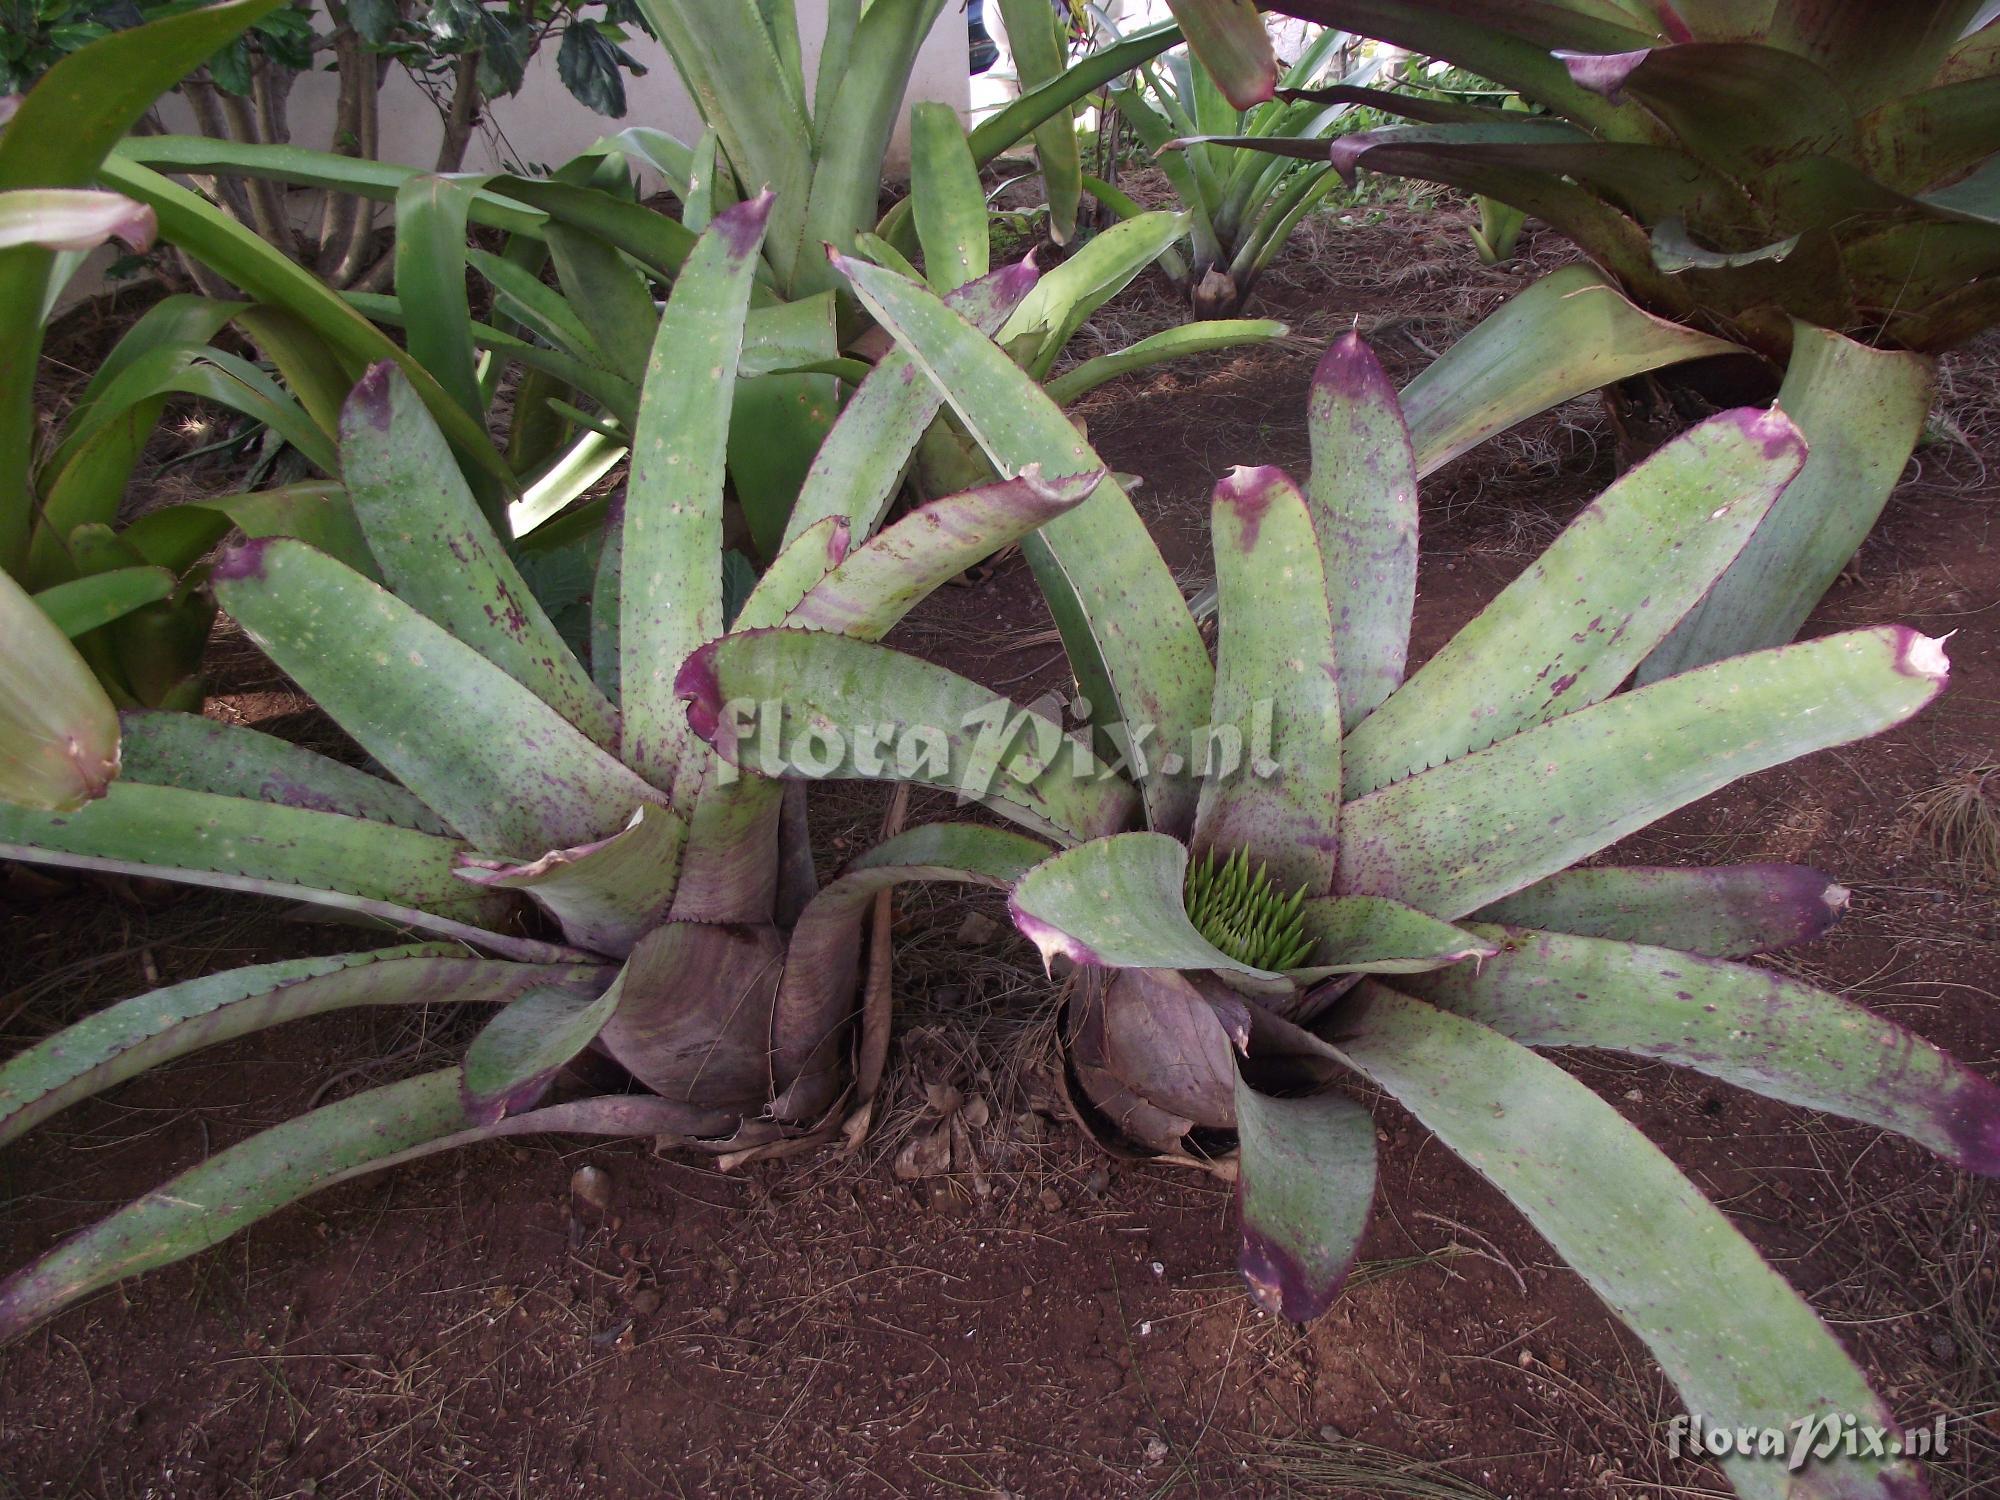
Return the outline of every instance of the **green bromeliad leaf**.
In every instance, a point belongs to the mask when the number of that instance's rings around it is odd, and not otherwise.
[[[1940,644],[1902,626],[1853,631],[1722,662],[1583,709],[1345,804],[1338,891],[1391,896],[1450,920],[1558,872],[1677,808],[1758,769],[1879,732],[1913,715],[1941,691],[1949,667]]]
[[[142,1072],[203,1048],[285,1022],[357,1006],[407,1004],[507,1004],[531,986],[555,986],[589,995],[600,991],[613,972],[608,966],[515,964],[468,957],[457,944],[431,943],[337,956],[296,959],[233,970],[162,988],[107,1006],[0,1064],[0,1145],[17,1138],[56,1112]]]
[[[918,237],[923,248],[928,279],[934,291],[943,294],[987,274],[989,266],[989,235],[984,190],[956,111],[947,105],[920,101],[911,105],[911,199]]]
[[[103,794],[119,768],[119,729],[116,711],[86,663],[57,626],[11,576],[0,571],[0,634],[8,643],[0,664],[0,802],[51,810],[74,809]]]
[[[722,553],[723,493],[728,421],[754,266],[772,208],[769,192],[719,214],[688,258],[660,321],[633,443],[632,469],[624,506],[619,654],[625,761],[662,790],[673,790],[691,744],[684,715],[673,693],[674,675],[690,652],[722,631],[720,578],[714,561]],[[683,817],[692,811],[692,784],[675,802]]]
[[[1907,1136],[1969,1171],[2000,1176],[2000,1089],[1922,1038],[1844,999],[1767,970],[1662,948],[1598,938],[1477,924],[1472,929],[1499,949],[1489,962],[1402,981],[1409,992],[1529,1046],[1578,1046],[1620,1051],[1685,1066],[1766,1096],[1855,1119]]]
[[[1815,870],[1787,864],[1754,864],[1711,868],[1597,867],[1562,871],[1474,913],[1478,920],[1664,947],[1713,957],[1738,958],[1814,940],[1832,927],[1845,912],[1851,893]]]
[[[218,598],[256,643],[392,774],[483,853],[527,858],[609,837],[658,793],[492,662],[384,590],[302,543],[281,538],[248,543],[222,556],[212,574]],[[329,637],[341,643],[337,654],[326,650]]]
[[[1123,490],[1107,479],[1088,501],[1022,543],[1057,622],[1077,678],[1093,701],[1094,723],[1120,726],[1131,736],[1145,728],[1169,745],[1190,744],[1206,719],[1214,680],[1207,653],[1170,571]],[[1050,474],[1099,468],[1101,462],[1059,408],[1001,350],[926,290],[889,271],[844,259],[838,263],[872,314],[889,329],[944,396],[1003,476],[1034,463]],[[1179,833],[1192,823],[1196,790],[1190,775],[1162,769],[1143,783],[1152,826]]]
[[[1371,896],[1342,896],[1311,899],[1301,907],[1302,930],[1315,942],[1306,965],[1314,975],[1340,973],[1416,974],[1489,957],[1498,949],[1491,940],[1402,903]]]
[[[816,631],[773,629],[733,635],[708,643],[686,661],[678,685],[692,729],[731,765],[772,777],[903,780],[950,788],[1033,830],[1070,843],[1129,828],[1139,810],[1133,788],[1050,720],[946,669],[872,643]]]
[[[1325,589],[1331,612],[1332,651],[1338,664],[1341,723],[1349,731],[1403,682],[1416,589],[1418,530],[1416,473],[1410,434],[1393,388],[1376,357],[1356,333],[1349,333],[1331,343],[1315,368],[1308,405],[1308,429],[1312,458],[1306,492],[1324,566]]]
[[[469,1045],[464,1061],[461,1093],[468,1120],[475,1125],[489,1125],[533,1107],[558,1073],[593,1041],[622,1001],[621,981],[616,979],[595,998],[564,988],[539,984],[518,994],[487,1023]]]
[[[1196,853],[1249,854],[1286,891],[1302,888],[1314,896],[1329,890],[1335,866],[1340,785],[1341,690],[1326,574],[1307,501],[1280,469],[1236,469],[1216,487],[1210,514],[1218,590],[1219,635],[1211,736],[1233,732],[1251,742],[1246,764],[1203,766],[1193,846]],[[1257,763],[1259,720],[1269,721],[1269,764]]]
[[[579,848],[555,850],[525,865],[474,857],[466,859],[457,871],[460,878],[481,889],[523,892],[556,919],[568,941],[588,951],[622,958],[664,916],[673,898],[689,827],[663,806],[641,806],[627,827],[605,839]]]
[[[1037,946],[1046,963],[1059,955],[1085,967],[1221,971],[1289,990],[1278,971],[1239,961],[1202,934],[1186,906],[1189,853],[1177,840],[1157,833],[1131,833],[1096,839],[1054,855],[1021,878],[1008,902],[1017,927]],[[1296,915],[1297,908],[1274,891],[1268,917],[1278,927]],[[1251,877],[1231,864],[1239,883]]]
[[[1366,1109],[1342,1093],[1328,1092],[1302,1097],[1276,1097],[1259,1092],[1238,1073],[1234,1098],[1239,1145],[1237,1198],[1242,1240],[1238,1266],[1255,1300],[1270,1313],[1300,1325],[1316,1319],[1330,1307],[1354,1265],[1369,1218],[1377,1177],[1375,1123]]]
[[[1617,688],[1702,597],[1744,549],[1805,460],[1805,446],[1784,413],[1743,408],[1716,416],[1674,439],[1607,489],[1545,552],[1350,735],[1346,748],[1346,791],[1353,797],[1601,700]]]
[[[1505,1195],[1647,1346],[1679,1390],[1688,1410],[1719,1427],[1783,1428],[1802,1420],[1846,1416],[1894,1430],[1894,1419],[1832,1334],[1741,1234],[1660,1151],[1593,1092],[1551,1062],[1479,1023],[1448,1013],[1369,981],[1342,1015],[1336,1049]],[[1751,1455],[1722,1461],[1739,1494],[1758,1500],[1883,1500],[1916,1493],[1913,1467],[1904,1459],[1836,1457],[1798,1473]]]
[[[616,747],[617,715],[567,646],[482,514],[441,433],[413,390],[392,365],[378,363],[356,386],[342,415],[341,458],[348,494],[373,555],[391,591],[518,681],[602,747]]]

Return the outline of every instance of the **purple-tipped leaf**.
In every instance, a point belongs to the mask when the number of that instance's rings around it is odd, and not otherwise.
[[[1553,1063],[1486,1027],[1367,980],[1342,1012],[1338,1051],[1505,1195],[1624,1322],[1641,1337],[1679,1391],[1684,1407],[1717,1427],[1758,1429],[1847,1416],[1894,1432],[1894,1418],[1832,1333],[1711,1202],[1648,1140],[1595,1093]],[[1792,1475],[1767,1457],[1738,1456],[1722,1462],[1741,1493],[1801,1500],[1919,1500],[1925,1489],[1908,1459],[1837,1454]]]
[[[1307,501],[1281,469],[1237,468],[1215,488],[1211,510],[1219,625],[1215,692],[1204,762],[1193,767],[1202,776],[1192,847],[1223,861],[1246,849],[1286,896],[1303,886],[1316,895],[1329,889],[1334,871],[1341,784],[1342,677],[1329,610],[1329,586]]]
[[[655,337],[632,443],[632,462],[624,509],[619,630],[620,694],[624,716],[623,759],[661,790],[673,789],[691,742],[674,688],[675,673],[691,651],[723,630],[721,586],[716,560],[721,555],[727,438],[750,291],[774,195],[766,191],[717,215],[681,268]],[[675,796],[676,810],[686,817],[693,807],[692,788]]]
[[[1403,681],[1415,595],[1418,525],[1415,457],[1399,400],[1377,358],[1356,333],[1342,335],[1324,353],[1315,371],[1308,402],[1308,432],[1313,456],[1306,491],[1323,561],[1334,654],[1339,666],[1342,727],[1349,730]]]
[[[1598,701],[1615,691],[1740,555],[1805,461],[1804,443],[1782,411],[1741,408],[1711,418],[1668,443],[1617,481],[1577,517],[1551,546],[1351,733],[1345,750],[1346,793],[1354,797]]]
[[[1941,643],[1902,626],[1848,632],[1718,663],[1582,709],[1345,804],[1338,890],[1342,893],[1387,895],[1451,920],[1546,878],[1678,808],[1753,772],[1880,732],[1914,715],[1943,689],[1948,667]]]
[[[1246,111],[1273,98],[1279,72],[1269,35],[1253,0],[1169,0],[1169,7],[1200,64],[1206,68],[1232,107]]]
[[[595,998],[551,986],[536,986],[519,995],[485,1025],[469,1046],[462,1067],[461,1093],[467,1119],[475,1126],[489,1125],[533,1107],[559,1072],[595,1039],[622,999],[623,975]]]
[[[1613,103],[1622,103],[1624,86],[1633,71],[1651,55],[1653,49],[1639,49],[1625,52],[1602,54],[1557,50],[1552,54],[1562,62],[1571,79],[1581,87],[1604,97]]]
[[[1233,1095],[1239,1143],[1237,1206],[1241,1236],[1238,1266],[1253,1297],[1266,1311],[1296,1324],[1311,1322],[1328,1310],[1353,1267],[1369,1217],[1377,1178],[1375,1124],[1368,1111],[1346,1095],[1331,1091],[1303,1097],[1272,1097],[1253,1088],[1239,1073]]]
[[[1106,475],[1102,468],[1044,479],[1038,466],[1030,465],[1020,476],[940,499],[918,508],[852,551],[809,589],[783,622],[788,625],[837,633],[861,640],[879,640],[930,592],[1007,545],[1087,500]]]
[[[1409,991],[1527,1045],[1600,1047],[1677,1064],[1773,1098],[1855,1119],[1907,1136],[1970,1172],[2000,1176],[2000,1089],[1929,1042],[1849,1001],[1767,970],[1658,947],[1484,924],[1474,930],[1501,950],[1485,964],[1404,980]]]
[[[117,1002],[32,1046],[0,1066],[0,1145],[16,1138],[63,1108],[145,1071],[195,1051],[281,1023],[356,1006],[410,1004],[507,1004],[532,986],[554,986],[588,995],[600,991],[613,972],[605,966],[517,964],[470,958],[456,945],[420,944],[365,953],[281,961],[203,977]]]
[[[1723,958],[1740,958],[1818,939],[1844,916],[1851,893],[1816,870],[1796,865],[1769,863],[1709,868],[1653,867],[1598,867],[1563,871],[1472,914],[1481,921],[1652,945]]]

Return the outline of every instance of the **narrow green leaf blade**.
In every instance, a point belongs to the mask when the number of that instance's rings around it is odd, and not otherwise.
[[[1479,924],[1474,930],[1498,948],[1497,956],[1474,969],[1436,973],[1403,982],[1410,993],[1531,1047],[1578,1046],[1618,1051],[1683,1066],[1772,1098],[1868,1123],[1911,1138],[1967,1171],[2000,1176],[2000,1088],[1914,1033],[1847,1000],[1769,970],[1663,948],[1606,939]]]
[[[158,710],[129,710],[121,715],[125,779],[129,782],[203,792],[361,818],[450,838],[450,829],[414,795],[393,783],[267,733],[190,713]]]
[[[1401,395],[1420,478],[1489,437],[1562,402],[1646,370],[1705,356],[1737,352],[1737,346],[1640,310],[1590,267],[1571,265],[1542,278],[1493,313],[1412,381]]]
[[[298,541],[280,538],[251,542],[223,555],[211,573],[218,599],[256,643],[387,769],[450,825],[486,853],[530,858],[607,837],[622,828],[638,805],[658,799],[645,782],[499,668],[393,595]],[[329,629],[336,631],[342,650],[330,655],[322,644]]]
[[[1341,679],[1329,606],[1329,590],[1312,514],[1298,488],[1278,468],[1236,468],[1217,486],[1210,511],[1217,578],[1219,631],[1211,735],[1206,751],[1217,758],[1195,768],[1202,776],[1193,851],[1225,860],[1245,849],[1287,895],[1303,886],[1314,896],[1329,890],[1335,869],[1341,778]],[[1249,739],[1249,754],[1230,757],[1216,735]]]
[[[1336,1045],[1344,1058],[1384,1089],[1506,1196],[1651,1350],[1691,1411],[1719,1427],[1785,1428],[1804,1419],[1853,1417],[1893,1431],[1894,1419],[1841,1346],[1804,1301],[1664,1155],[1602,1100],[1563,1070],[1496,1032],[1370,982]],[[1738,1493],[1767,1500],[1891,1500],[1918,1492],[1915,1471],[1906,1460],[1834,1457],[1798,1474],[1753,1456],[1723,1460]]]
[[[1253,1297],[1267,1312],[1299,1325],[1315,1320],[1332,1305],[1355,1262],[1372,1207],[1377,1175],[1374,1120],[1363,1106],[1337,1091],[1284,1099],[1259,1092],[1238,1073],[1234,1097],[1239,1146],[1237,1200],[1241,1237],[1238,1267]]]
[[[1618,479],[1537,559],[1410,679],[1352,731],[1346,749],[1347,791],[1353,797],[1608,697],[1704,596],[1755,535],[1805,460],[1805,445],[1783,411],[1743,408],[1717,415],[1676,438]]]
[[[1727,572],[1640,669],[1642,683],[1791,639],[1873,527],[1924,426],[1935,377],[1935,363],[1925,356],[1868,347],[1831,331],[1795,322],[1793,349],[1778,404],[1797,424],[1809,450],[1805,464]]]
[[[208,1247],[354,1170],[458,1129],[466,1123],[456,1067],[358,1094],[272,1128],[221,1152],[79,1234],[0,1284],[0,1343],[13,1340],[62,1307],[115,1282],[177,1261]]]
[[[672,684],[681,664],[695,648],[721,633],[722,504],[728,424],[755,260],[773,204],[769,191],[719,214],[687,260],[658,326],[633,442],[632,468],[624,505],[621,603],[619,628],[625,761],[655,785],[670,790],[691,742]],[[683,815],[692,810],[691,795],[676,799]]]
[[[1213,319],[1193,322],[1146,337],[1123,349],[1080,362],[1045,382],[1045,390],[1058,404],[1066,407],[1097,387],[1126,374],[1175,359],[1246,345],[1269,343],[1287,336],[1288,325],[1268,319]]]
[[[1493,941],[1401,903],[1372,896],[1344,896],[1309,899],[1301,907],[1304,930],[1317,944],[1307,966],[1315,973],[1417,974],[1491,956],[1498,949]]]
[[[91,575],[39,591],[33,597],[34,603],[66,638],[72,639],[119,619],[146,604],[169,597],[177,585],[173,573],[164,567],[134,566]]]
[[[1081,157],[1071,107],[1060,107],[1034,128],[1036,154],[1050,215],[1050,236],[1056,244],[1066,244],[1075,236],[1077,211],[1081,192]],[[1058,79],[1065,70],[1064,22],[1041,0],[998,0],[1022,92],[1032,92]],[[924,204],[918,197],[917,210],[921,216]]]
[[[466,278],[467,224],[470,197],[487,180],[438,174],[412,178],[399,189],[396,200],[395,287],[406,314],[406,335],[410,356],[434,377],[452,399],[471,419],[481,419],[486,406],[475,366]]]
[[[911,106],[912,163],[911,196],[918,237],[924,251],[926,275],[933,290],[943,294],[987,274],[989,267],[989,231],[984,191],[956,111],[941,103],[919,101]]]
[[[1940,644],[1902,626],[1848,632],[1722,662],[1580,710],[1345,804],[1339,892],[1387,895],[1450,920],[1553,874],[1667,813],[1752,772],[1879,732],[1913,715],[1942,690],[1948,666]]]

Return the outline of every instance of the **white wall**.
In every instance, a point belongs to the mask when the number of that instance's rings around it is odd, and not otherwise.
[[[558,79],[555,42],[545,45],[530,64],[519,94],[493,101],[463,164],[466,171],[559,165],[606,136],[634,124],[660,128],[691,144],[701,133],[702,122],[660,44],[639,32],[625,47],[648,71],[645,77],[626,76],[627,112],[621,120],[599,116],[572,98]],[[950,0],[921,49],[890,155],[890,171],[908,171],[907,105],[912,100],[945,102],[964,114],[968,108],[967,30],[962,0]],[[392,69],[381,98],[381,160],[429,169],[434,164],[443,129],[438,107],[402,69]],[[292,144],[320,149],[330,146],[338,79],[319,71],[298,77],[288,102]],[[825,23],[826,0],[797,0],[808,89],[812,86]],[[170,130],[192,131],[192,120],[183,100],[171,95],[160,111]]]

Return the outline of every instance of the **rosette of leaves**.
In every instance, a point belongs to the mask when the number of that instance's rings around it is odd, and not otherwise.
[[[1934,383],[1934,357],[2000,320],[2000,22],[1976,0],[1831,7],[1811,0],[1747,0],[1635,6],[1567,2],[1502,7],[1479,0],[1285,0],[1276,8],[1450,61],[1512,89],[1541,112],[1531,117],[1466,102],[1428,101],[1397,93],[1335,91],[1416,122],[1342,137],[1330,157],[1343,175],[1366,169],[1445,183],[1528,212],[1566,235],[1643,307],[1748,348],[1784,376],[1780,397],[1813,448],[1807,469],[1752,547],[1645,669],[1649,679],[1790,638],[1870,530],[1921,434]],[[1197,9],[1248,47],[1262,27],[1219,0],[1176,0],[1177,15]],[[1283,143],[1243,141],[1257,150],[1286,149]]]
[[[399,928],[414,943],[202,976],[109,1006],[0,1064],[0,1142],[143,1070],[276,1023],[358,1005],[464,1004],[490,1016],[458,1065],[352,1095],[222,1151],[0,1281],[0,1339],[109,1283],[188,1255],[323,1185],[423,1153],[525,1131],[662,1136],[736,1154],[782,1148],[831,1126],[843,1090],[864,912],[883,887],[917,874],[1010,883],[1042,854],[1039,843],[995,828],[928,827],[883,844],[816,891],[801,800],[773,779],[737,773],[693,734],[674,689],[674,667],[724,627],[723,506],[728,419],[759,246],[773,207],[768,193],[720,213],[690,250],[658,329],[636,420],[631,481],[596,558],[585,651],[567,645],[463,479],[442,430],[393,364],[370,369],[340,413],[341,459],[356,536],[343,556],[285,534],[246,541],[222,553],[211,575],[219,605],[372,759],[358,768],[248,728],[169,711],[115,712],[32,602],[0,586],[8,638],[36,651],[0,676],[0,858],[149,875],[294,901]],[[818,514],[739,602],[736,622],[883,634],[929,590],[1090,495],[1099,471],[1025,472],[876,527],[940,396],[894,356],[862,382],[823,448],[810,490]],[[1034,285],[1033,267],[1014,265],[961,288],[955,304],[990,327]],[[549,1094],[559,1074],[588,1048],[621,1066],[632,1092]]]
[[[1827,877],[1799,867],[1643,868],[1580,865],[1625,835],[1754,771],[1892,727],[1937,696],[1948,670],[1941,644],[1901,627],[1855,630],[1731,659],[1621,693],[1619,687],[1738,554],[1804,461],[1804,445],[1783,411],[1728,410],[1672,441],[1587,507],[1550,548],[1419,670],[1407,671],[1417,563],[1417,452],[1398,400],[1366,346],[1349,335],[1324,355],[1309,396],[1312,468],[1302,486],[1275,468],[1237,469],[1216,488],[1212,517],[1220,627],[1214,660],[1114,484],[1044,528],[1030,550],[1094,719],[1084,737],[948,671],[867,643],[774,628],[733,634],[700,649],[680,674],[696,728],[727,756],[842,776],[888,776],[949,786],[1057,846],[1011,887],[1013,918],[1046,957],[1075,970],[1066,1028],[1073,1078],[1100,1128],[1185,1157],[1236,1137],[1242,1272],[1264,1306],[1300,1322],[1325,1311],[1353,1263],[1375,1193],[1376,1126],[1355,1091],[1379,1087],[1503,1192],[1649,1347],[1693,1410],[1749,1427],[1846,1410],[1892,1420],[1838,1341],[1719,1211],[1634,1127],[1539,1049],[1569,1045],[1624,1050],[1907,1135],[1969,1171],[2000,1174],[2000,1089],[1911,1032],[1835,996],[1743,960],[1822,933],[1848,899]],[[940,385],[998,464],[1091,461],[1086,443],[1055,409],[918,286],[860,263],[844,265],[858,292]],[[1728,1466],[1745,1495],[1902,1496],[1918,1492],[1910,1463],[1877,1454],[1782,1476],[1753,1459]],[[826,725],[935,726],[950,752],[934,758],[828,750]],[[753,740],[729,705],[771,700]],[[1082,565],[1089,538],[1119,549],[1102,574]]]
[[[1159,166],[1189,219],[1188,239],[1161,263],[1199,317],[1233,316],[1248,301],[1258,277],[1283,248],[1296,226],[1341,182],[1322,152],[1317,162],[1282,155],[1270,160],[1202,143],[1202,137],[1252,137],[1295,142],[1325,141],[1353,104],[1286,97],[1240,111],[1231,106],[1200,60],[1183,50],[1140,68],[1133,83],[1112,91],[1112,101]],[[1322,28],[1280,77],[1283,88],[1300,91],[1324,86],[1352,40],[1345,32]],[[1086,186],[1123,217],[1137,212],[1136,203],[1094,178]],[[1364,86],[1380,68],[1379,59],[1361,65],[1340,82]]]

